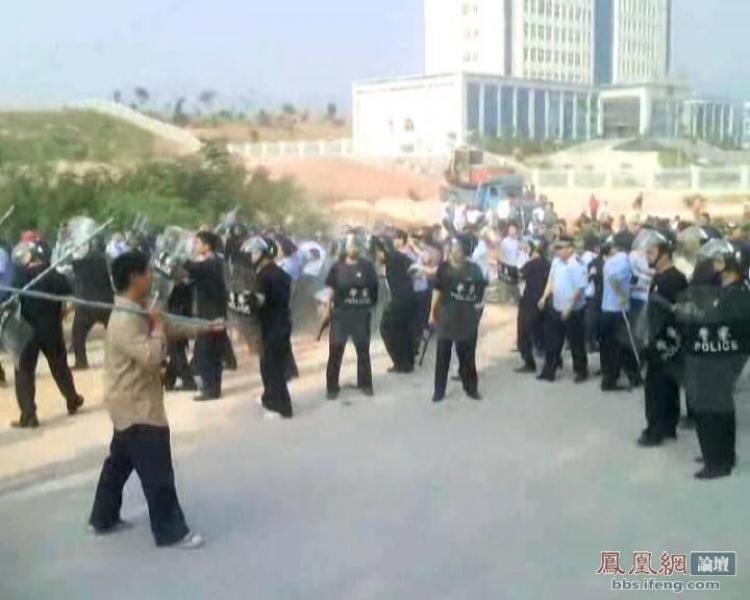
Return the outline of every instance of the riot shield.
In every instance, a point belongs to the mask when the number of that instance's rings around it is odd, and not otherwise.
[[[16,367],[18,367],[21,355],[24,349],[34,336],[34,332],[32,328],[23,317],[20,312],[20,305],[15,303],[11,303],[0,308],[0,342],[5,350],[12,358]]]
[[[176,281],[181,277],[180,268],[182,263],[191,257],[194,243],[194,233],[179,227],[169,226],[157,239],[155,251],[151,259],[151,263],[153,274],[151,296],[154,303],[165,304],[172,292]]]
[[[693,286],[680,296],[674,308],[684,353],[684,369],[680,383],[684,388],[691,408],[698,411],[717,412],[730,412],[734,410],[734,394],[738,380],[750,356],[750,290],[745,283],[737,283],[727,287],[713,286]]]
[[[228,284],[228,316],[229,324],[241,334],[247,344],[251,345],[259,339],[259,322],[252,312],[250,296],[255,292],[256,286],[255,272],[247,258],[240,258],[233,263]]]

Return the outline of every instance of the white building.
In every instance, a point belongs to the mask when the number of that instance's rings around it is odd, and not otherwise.
[[[669,68],[671,39],[671,0],[425,0],[426,74],[431,75],[462,71],[492,75],[502,75],[529,79],[587,84],[613,84],[658,80],[666,76]]]
[[[383,157],[445,155],[458,145],[492,139],[575,142],[601,137],[618,138],[636,137],[675,138],[686,136],[728,146],[750,143],[750,104],[743,107],[727,100],[697,98],[685,82],[670,79],[671,0],[425,0],[427,75],[357,83],[353,86],[353,143],[355,153]]]
[[[671,59],[671,22],[672,4],[671,0],[600,0],[596,2],[597,18],[597,34],[596,51],[604,63],[611,62],[612,67],[611,76],[596,82],[617,84],[650,81],[660,81],[666,77],[669,71]],[[606,56],[611,49],[611,60]],[[605,21],[611,17],[610,22]]]

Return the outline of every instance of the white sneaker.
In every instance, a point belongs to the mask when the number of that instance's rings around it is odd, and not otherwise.
[[[265,410],[264,409],[263,415],[263,419],[267,421],[277,421],[282,419],[280,418],[282,418],[280,414],[273,411]]]
[[[192,532],[188,532],[184,538],[172,546],[175,548],[185,550],[192,550],[197,549],[203,546],[205,542],[204,538],[200,535]]]

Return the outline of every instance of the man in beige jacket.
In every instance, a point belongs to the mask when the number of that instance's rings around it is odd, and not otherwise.
[[[148,316],[115,309],[110,320],[106,338],[105,383],[105,402],[114,425],[114,431],[109,454],[103,465],[89,522],[96,533],[103,534],[117,531],[129,526],[120,519],[123,488],[133,469],[138,474],[148,505],[152,531],[158,546],[172,546],[189,549],[203,545],[203,537],[190,531],[185,521],[176,493],[171,454],[169,426],[165,412],[161,368],[167,353],[167,337],[193,336],[206,329],[177,327],[155,310]],[[116,307],[144,310],[152,281],[147,256],[137,252],[126,252],[112,263],[112,277],[117,295],[115,301]],[[217,322],[212,330],[223,330],[223,323]]]

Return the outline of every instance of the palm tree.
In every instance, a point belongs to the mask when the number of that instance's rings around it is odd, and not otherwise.
[[[203,104],[207,112],[209,112],[213,103],[217,96],[217,92],[213,90],[208,89],[201,92],[198,98],[202,105]]]
[[[134,93],[138,103],[139,107],[143,108],[144,105],[148,102],[150,98],[150,94],[148,90],[144,87],[139,86],[134,89]]]

